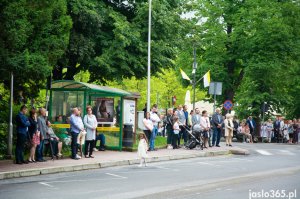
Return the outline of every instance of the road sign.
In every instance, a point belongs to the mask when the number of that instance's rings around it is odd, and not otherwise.
[[[214,95],[222,95],[222,82],[210,82],[209,89],[209,94]]]
[[[227,110],[231,110],[233,108],[233,104],[231,100],[226,100],[223,105],[224,109]]]

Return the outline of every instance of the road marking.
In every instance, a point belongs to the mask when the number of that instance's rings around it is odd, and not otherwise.
[[[196,163],[201,164],[213,166],[220,167],[222,165],[218,165],[206,162],[198,162]]]
[[[261,150],[256,150],[257,152],[263,155],[272,155],[274,154],[267,152],[269,151]]]
[[[170,168],[159,166],[152,166],[159,169],[169,170]]]
[[[296,154],[290,151],[286,150],[278,150],[281,152],[287,155],[296,155]]]
[[[108,175],[120,178],[125,179],[127,179],[127,177],[122,176],[114,174],[108,173],[104,173],[107,175]]]
[[[40,182],[38,183],[45,186],[52,187],[52,188],[55,187],[44,182]]]
[[[250,159],[238,158],[232,158],[237,160],[244,161],[252,162],[254,161]]]

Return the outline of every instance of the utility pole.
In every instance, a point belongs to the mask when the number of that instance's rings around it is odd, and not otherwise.
[[[150,80],[151,76],[150,77],[151,73],[151,65],[150,67],[151,59],[151,12],[152,0],[149,0],[149,8],[148,25],[148,68],[147,73],[148,71],[147,78],[147,111],[150,112],[150,85],[151,87],[150,82],[151,84]]]
[[[10,101],[10,110],[9,127],[8,142],[8,146],[7,155],[10,159],[12,156],[12,148],[13,132],[13,125],[12,121],[13,113],[13,98],[14,82],[14,76],[12,71],[11,74],[11,84]]]
[[[193,55],[194,59],[193,66],[193,73],[192,71],[193,75],[193,110],[195,110],[195,95],[196,79],[196,71],[197,67],[196,56],[196,49],[194,44]]]

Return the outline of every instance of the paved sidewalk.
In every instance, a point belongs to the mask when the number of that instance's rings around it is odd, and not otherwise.
[[[90,169],[94,169],[117,166],[129,165],[138,164],[139,160],[136,152],[130,152],[106,151],[102,152],[94,152],[93,154],[96,158],[83,158],[79,160],[75,160],[68,158],[61,159],[52,161],[51,159],[46,162],[42,162],[26,164],[21,165],[13,164],[13,160],[8,160],[0,161],[0,179],[4,179],[37,175],[55,173],[66,172]],[[174,160],[191,158],[233,154],[247,155],[250,151],[236,147],[221,147],[219,148],[215,147],[210,149],[200,150],[195,149],[193,150],[179,149],[175,150],[161,149],[157,151],[151,152],[148,153],[149,157],[146,162],[153,162]]]

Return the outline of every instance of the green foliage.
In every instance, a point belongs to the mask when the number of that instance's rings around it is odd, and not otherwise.
[[[300,8],[299,2],[293,1],[266,1],[257,0],[249,1],[227,0],[196,0],[190,2],[188,9],[196,12],[193,28],[191,32],[194,36],[190,39],[196,44],[198,51],[202,55],[197,57],[200,63],[201,68],[210,67],[212,74],[212,80],[223,82],[224,94],[222,99],[218,99],[220,104],[226,99],[230,99],[239,104],[237,110],[241,115],[252,114],[258,117],[260,114],[260,108],[263,102],[267,102],[272,105],[274,111],[285,113],[288,110],[295,113],[292,109],[297,109],[296,93],[300,91],[295,84],[297,80],[290,74],[298,75],[300,51],[299,46],[300,38],[299,34]]]
[[[0,159],[3,159],[4,158],[4,154],[6,154],[7,150],[7,143],[8,135],[7,137],[8,127],[9,129],[8,123],[0,123]]]
[[[151,96],[150,98],[151,104],[158,104],[159,108],[165,108],[172,107],[171,100],[171,96],[176,96],[177,100],[176,104],[185,104],[185,99],[186,91],[189,90],[192,92],[192,88],[190,84],[188,87],[183,86],[180,82],[181,77],[180,72],[170,69],[163,69],[162,72],[158,73],[157,76],[151,76]],[[139,92],[141,96],[138,102],[138,110],[142,110],[147,100],[147,79],[138,79],[133,77],[129,79],[125,79],[121,82],[113,81],[108,81],[108,86],[119,88],[129,91],[134,92]],[[197,89],[196,96],[196,101],[201,100],[205,97],[205,92],[201,91]]]
[[[1,69],[0,78],[7,88],[8,87],[10,72],[14,73],[15,86],[16,90],[24,90],[27,95],[31,97],[36,97],[40,88],[45,87],[46,77],[49,76],[53,66],[64,53],[69,37],[69,32],[72,23],[70,17],[66,15],[66,0],[44,1],[20,0],[13,0],[11,1],[3,1],[0,5],[0,59]],[[29,87],[22,88],[25,83]]]
[[[91,73],[90,82],[97,81],[104,83],[107,80],[116,80],[120,81],[124,78],[130,78],[134,76],[140,79],[146,76],[147,66],[147,48],[148,22],[148,1],[116,1],[106,0],[102,1],[90,0],[68,0],[68,12],[72,18],[73,26],[71,31],[70,40],[66,53],[58,62],[58,66],[53,69],[54,79],[74,79],[74,76],[81,70],[87,70]],[[173,60],[175,58],[180,41],[185,34],[183,32],[184,22],[180,17],[181,4],[179,0],[164,0],[162,1],[153,1],[152,20],[152,58],[151,67],[154,74],[162,69],[174,65]],[[68,67],[67,72],[63,74],[63,67]],[[80,67],[76,68],[76,63],[81,63]]]

